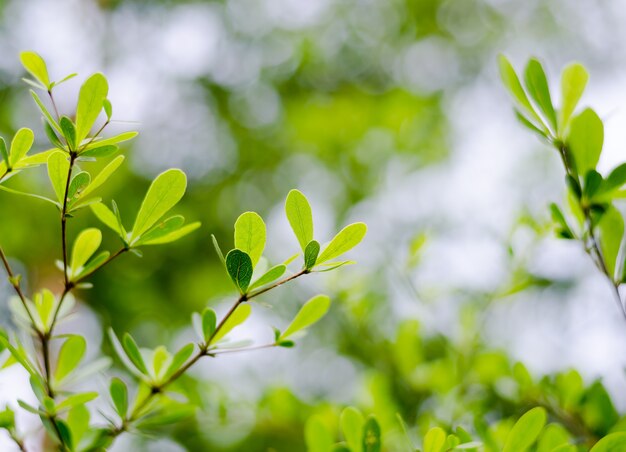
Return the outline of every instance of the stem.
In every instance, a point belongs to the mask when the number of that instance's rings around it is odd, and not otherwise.
[[[164,389],[170,385],[183,375],[203,357],[208,356],[214,357],[219,354],[230,353],[260,349],[275,346],[275,344],[267,344],[259,346],[239,349],[216,351],[210,351],[211,341],[218,333],[240,304],[269,291],[310,272],[304,269],[267,287],[248,294],[242,294],[231,307],[224,316],[213,333],[205,343],[200,345],[200,349],[192,358],[161,384],[152,386],[152,391],[139,403],[135,407],[130,415],[125,418],[120,426],[113,428],[109,431],[109,435],[113,438],[118,436],[129,428],[132,423],[141,417],[142,411],[156,395],[162,393]]]
[[[0,259],[8,275],[10,283],[14,289],[27,313],[34,329],[40,334],[41,334],[37,329],[35,320],[28,306],[26,298],[21,289],[19,282],[16,278],[12,270],[5,254],[2,248],[0,246]]]
[[[67,218],[68,194],[71,180],[72,169],[75,161],[75,154],[71,152],[70,157],[70,163],[66,180],[61,218],[62,251],[63,255],[63,261],[64,281],[66,289],[70,285],[67,268],[68,267],[67,256],[67,234],[66,230]]]

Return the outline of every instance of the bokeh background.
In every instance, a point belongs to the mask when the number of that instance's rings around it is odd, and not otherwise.
[[[232,225],[241,211],[259,211],[269,226],[269,260],[282,261],[298,248],[282,212],[288,189],[299,188],[312,201],[317,234],[323,241],[348,221],[365,221],[370,226],[366,240],[352,255],[359,265],[308,278],[274,292],[256,307],[250,327],[239,334],[264,342],[273,334],[267,325],[284,325],[302,301],[321,290],[335,300],[330,315],[293,350],[271,350],[208,361],[195,368],[185,383],[201,407],[196,418],[165,431],[170,436],[147,448],[142,437],[121,439],[116,450],[304,451],[303,426],[308,416],[353,403],[386,419],[399,412],[410,422],[419,422],[422,411],[434,410],[440,419],[463,419],[463,406],[456,392],[464,374],[446,350],[469,354],[486,353],[486,373],[521,359],[535,377],[575,366],[588,382],[601,377],[620,411],[626,408],[626,331],[607,285],[579,246],[550,237],[547,205],[564,197],[562,172],[556,155],[518,126],[497,75],[496,55],[503,51],[521,68],[530,55],[542,58],[554,83],[565,63],[578,59],[590,69],[591,81],[582,103],[592,105],[606,121],[606,149],[600,168],[605,170],[624,160],[626,85],[626,11],[620,1],[573,2],[566,0],[236,0],[215,1],[137,0],[2,0],[0,6],[0,131],[6,138],[23,125],[35,129],[38,149],[46,149],[45,137],[18,60],[20,50],[34,49],[47,60],[53,79],[77,71],[80,77],[58,88],[59,109],[72,112],[80,81],[96,70],[107,75],[116,121],[109,133],[138,129],[141,135],[124,149],[128,158],[123,175],[117,175],[103,197],[116,200],[129,224],[152,177],[168,167],[180,167],[191,177],[188,193],[177,211],[204,224],[200,231],[173,245],[146,250],[143,259],[127,255],[94,278],[95,289],[81,293],[78,317],[65,328],[89,333],[92,353],[110,349],[99,333],[105,327],[131,331],[143,345],[178,344],[191,337],[190,314],[209,305],[222,312],[234,294],[211,246],[210,233],[215,234],[226,249],[232,245]],[[60,274],[53,264],[59,256],[57,213],[43,204],[0,193],[0,240],[31,288],[57,286]],[[0,399],[29,398],[28,387],[19,383],[19,370],[6,371],[0,378]],[[44,171],[14,180],[13,185],[51,192]],[[70,235],[97,221],[89,212],[71,222]],[[434,357],[437,364],[417,371],[416,364]],[[5,302],[0,305],[2,323],[11,325]],[[0,285],[3,301],[11,294],[5,282]],[[104,234],[111,250],[119,246],[111,235]],[[451,378],[446,363],[456,369]]]

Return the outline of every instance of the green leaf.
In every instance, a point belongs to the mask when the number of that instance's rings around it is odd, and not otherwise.
[[[304,265],[306,270],[310,270],[315,266],[320,250],[320,245],[318,241],[312,240],[306,247],[304,254]]]
[[[9,151],[8,150],[4,138],[0,137],[0,155],[5,163],[6,167],[10,167]]]
[[[49,156],[54,152],[58,152],[55,150],[49,150],[31,156],[27,156],[22,159],[15,165],[15,169],[20,169],[33,167],[41,165],[47,163]]]
[[[529,60],[525,70],[525,81],[526,87],[530,96],[535,102],[551,126],[555,134],[557,130],[557,120],[555,111],[552,102],[546,75],[542,66],[538,60],[533,58]]]
[[[61,142],[55,131],[48,121],[44,118],[42,118],[42,119],[44,130],[50,142],[55,146],[60,149],[64,149],[64,145]]]
[[[208,344],[214,344],[218,342],[236,327],[242,324],[249,316],[251,312],[251,306],[247,303],[241,303],[235,310],[232,315],[230,315],[221,328],[214,335]]]
[[[103,107],[103,103],[107,96],[108,92],[108,84],[106,78],[100,73],[96,73],[86,80],[80,89],[76,114],[76,142],[81,143],[83,139],[87,136],[99,115]]]
[[[382,447],[381,438],[381,431],[379,425],[374,416],[369,416],[366,422],[364,427],[363,440],[363,452],[380,452]]]
[[[25,128],[20,128],[16,133],[11,143],[10,152],[10,166],[13,167],[21,160],[23,159],[31,148],[33,144],[34,140],[34,135],[31,129]]]
[[[130,140],[137,136],[139,132],[132,131],[128,132],[125,132],[115,136],[103,139],[96,139],[83,147],[81,154],[83,156],[85,151],[105,146],[112,145]]]
[[[74,244],[71,261],[70,271],[72,275],[77,275],[90,258],[100,246],[102,238],[102,234],[101,231],[95,228],[90,228],[81,232],[78,236]]]
[[[226,263],[225,259],[215,235],[211,234],[212,242],[217,255],[224,266],[225,267],[226,267]]]
[[[30,90],[31,95],[35,101],[35,102],[47,121],[59,134],[63,134],[62,130],[60,126],[51,114],[39,96],[34,90]]]
[[[535,127],[542,129],[545,128],[543,122],[530,103],[526,94],[513,67],[507,58],[503,55],[499,55],[498,62],[501,78],[503,83],[508,90],[513,99],[524,113],[531,118],[529,122],[536,121]]]
[[[71,335],[61,346],[57,360],[57,366],[54,376],[56,383],[60,382],[73,371],[74,371],[84,356],[86,349],[86,341],[82,336],[76,335]]]
[[[106,251],[102,251],[102,252],[88,262],[82,269],[78,274],[74,275],[76,277],[80,277],[82,278],[87,276],[94,272],[101,265],[109,258],[110,252]]]
[[[595,169],[600,157],[602,149],[604,136],[604,130],[602,121],[592,109],[588,108],[572,119],[568,139],[568,144],[574,159],[577,171],[580,175],[584,175],[590,170]]]
[[[111,102],[107,99],[106,98],[103,102],[103,107],[105,111],[106,117],[107,115],[107,120],[110,120],[112,116],[112,107]]]
[[[129,333],[125,333],[122,340],[122,346],[126,354],[126,355],[136,368],[144,375],[148,375],[148,371],[142,356],[136,343],[132,337]]]
[[[54,151],[48,158],[48,174],[59,203],[63,204],[64,200],[66,183],[70,169],[70,165],[68,159],[67,154],[61,151]]]
[[[313,415],[306,420],[304,435],[308,452],[329,452],[333,445],[334,441],[331,433],[322,416],[318,415]]]
[[[250,257],[253,268],[257,264],[264,250],[266,242],[266,227],[261,217],[256,212],[245,212],[236,220],[234,238],[236,248],[246,253]]]
[[[167,378],[173,374],[180,369],[183,364],[190,358],[195,348],[195,344],[189,343],[184,346],[174,355],[168,368],[165,373],[163,378]]]
[[[566,429],[559,424],[549,424],[544,429],[539,439],[536,452],[552,452],[556,448],[565,444],[568,444],[569,440],[569,435]]]
[[[119,147],[115,145],[106,145],[88,150],[80,153],[81,158],[83,157],[102,158],[106,158],[111,156],[115,154],[119,151]]]
[[[88,172],[82,171],[72,177],[68,191],[68,202],[70,206],[77,201],[91,182],[91,177]]]
[[[353,248],[361,242],[367,231],[367,226],[363,223],[354,223],[347,226],[338,233],[319,256],[316,263],[319,264],[330,260],[342,255]]]
[[[39,82],[48,90],[50,86],[50,82],[47,67],[45,61],[36,53],[32,51],[25,51],[20,53],[20,60],[25,69]]]
[[[508,436],[502,452],[523,452],[530,448],[536,440],[541,432],[546,422],[546,412],[544,408],[540,407],[536,407],[525,413],[514,425]]]
[[[148,231],[136,242],[135,246],[142,246],[163,244],[175,241],[199,228],[201,224],[197,221],[184,227],[184,217],[177,215],[165,220]]]
[[[321,319],[327,312],[330,306],[330,297],[323,295],[319,295],[314,297],[305,303],[291,323],[279,338],[283,340],[304,329],[312,325]]]
[[[68,414],[67,420],[71,433],[73,441],[77,444],[81,444],[80,443],[85,434],[89,429],[90,414],[88,408],[83,404],[71,408]]]
[[[268,284],[276,280],[282,276],[285,272],[287,267],[283,264],[279,264],[271,268],[264,274],[251,284],[249,288],[250,291],[257,288]]]
[[[80,393],[71,395],[57,405],[56,411],[59,412],[83,405],[97,398],[99,394],[96,392],[90,392],[86,393]]]
[[[117,169],[118,169],[125,159],[125,156],[119,156],[114,159],[106,166],[102,170],[93,180],[89,186],[83,192],[83,197],[85,197],[92,193],[106,182]]]
[[[138,238],[155,224],[159,219],[179,202],[185,192],[187,183],[185,174],[181,170],[175,169],[169,169],[158,176],[152,183],[143,201],[135,221],[131,236],[131,243]]]
[[[247,290],[250,283],[253,272],[252,262],[250,256],[246,253],[237,249],[232,249],[226,257],[226,267],[229,274],[235,285],[243,295]]]
[[[295,235],[299,242],[302,250],[304,251],[307,245],[313,238],[313,234],[314,228],[311,208],[307,199],[300,191],[294,189],[290,191],[286,199],[285,209],[287,218]]]
[[[444,430],[438,427],[433,428],[429,429],[424,438],[424,442],[423,449],[424,452],[440,452],[446,440],[446,434]]]
[[[626,450],[626,432],[619,432],[617,433],[613,433],[603,438],[594,445],[590,451],[591,452],[620,452]]]
[[[622,240],[624,233],[624,221],[619,211],[611,205],[604,214],[599,222],[601,251],[608,271],[612,278],[615,278],[616,264],[621,247]]]
[[[611,192],[622,187],[626,182],[626,163],[623,163],[612,170],[602,185],[600,189],[598,194],[610,193]]]
[[[75,151],[77,142],[76,139],[76,128],[73,122],[67,117],[63,116],[60,120],[60,125],[62,133],[66,140],[71,151]]]
[[[119,229],[118,222],[116,216],[104,203],[100,203],[90,205],[90,207],[95,216],[103,223],[119,235],[124,239],[126,238],[124,233]]]
[[[577,105],[585,89],[589,76],[585,68],[580,63],[574,63],[567,66],[563,71],[561,81],[562,103],[559,118],[559,133],[563,134],[566,130],[569,120]]]
[[[215,311],[207,307],[202,314],[202,330],[205,341],[208,341],[215,331],[217,319]]]
[[[342,430],[348,446],[352,452],[362,452],[363,428],[364,428],[365,420],[363,416],[359,410],[353,407],[347,407],[342,412],[340,416],[340,422]]]
[[[561,210],[555,203],[551,203],[550,206],[551,215],[554,222],[558,224],[559,228],[558,232],[561,237],[564,238],[570,239],[575,237]]]

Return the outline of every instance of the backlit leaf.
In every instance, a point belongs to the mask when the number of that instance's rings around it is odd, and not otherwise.
[[[82,336],[76,335],[71,335],[61,346],[57,360],[57,366],[54,376],[56,381],[60,382],[75,369],[81,361],[86,351],[86,341]]]
[[[235,231],[234,235],[235,247],[249,255],[254,268],[261,257],[264,250],[266,242],[266,227],[261,217],[256,212],[245,212],[235,221]]]
[[[66,183],[70,166],[67,154],[61,151],[54,151],[48,158],[48,175],[58,200],[62,205],[64,201]]]
[[[354,223],[347,226],[339,232],[327,246],[317,259],[317,264],[320,264],[340,256],[353,248],[361,242],[367,231],[367,226],[363,223]]]
[[[585,175],[590,170],[595,169],[600,157],[603,145],[604,135],[604,129],[602,121],[592,109],[588,108],[572,119],[568,139],[568,144],[574,159],[578,174]]]
[[[574,63],[567,66],[562,72],[561,85],[562,101],[561,109],[559,113],[559,133],[564,133],[570,118],[574,111],[585,89],[589,76],[585,68],[580,63]]]
[[[314,297],[305,303],[291,323],[280,337],[281,341],[304,329],[312,325],[321,319],[327,312],[330,306],[330,298],[324,295],[319,295]]]
[[[46,64],[42,57],[32,51],[25,51],[20,53],[20,60],[25,69],[39,82],[47,89],[50,85],[50,81]]]
[[[100,230],[92,227],[81,232],[76,239],[72,252],[71,265],[71,274],[74,275],[78,274],[80,269],[86,264],[89,259],[99,247],[101,243],[102,237]]]
[[[247,303],[240,303],[231,316],[226,320],[221,328],[217,332],[210,341],[210,344],[214,344],[218,342],[236,327],[242,324],[249,316],[251,312],[251,306]]]
[[[299,190],[291,190],[287,197],[285,207],[287,217],[293,231],[300,244],[302,250],[304,251],[307,245],[313,238],[314,227],[311,208],[307,199]]]
[[[76,142],[79,143],[88,135],[103,107],[103,103],[107,96],[108,92],[108,83],[105,77],[101,73],[96,73],[89,77],[80,88],[77,108],[76,113]]]
[[[504,447],[502,452],[523,452],[530,448],[537,439],[543,428],[546,422],[546,412],[544,408],[540,407],[536,407],[525,413],[515,424],[509,433]]]
[[[10,164],[13,168],[19,161],[23,159],[31,148],[33,144],[34,140],[34,135],[31,129],[25,128],[20,128],[16,133],[11,143],[10,150]]]

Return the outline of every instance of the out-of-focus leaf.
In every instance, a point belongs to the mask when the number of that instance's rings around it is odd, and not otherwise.
[[[621,247],[622,240],[624,233],[624,221],[619,211],[615,207],[611,206],[603,215],[599,223],[601,251],[608,271],[611,277],[615,278],[616,264]]]
[[[561,109],[559,113],[559,133],[564,133],[570,118],[576,107],[585,89],[589,76],[585,68],[580,63],[574,63],[567,66],[563,71],[561,81],[562,102]]]
[[[82,359],[86,350],[86,341],[82,336],[76,335],[72,335],[62,344],[57,360],[57,366],[54,376],[56,381],[60,382],[73,371],[74,371]]]
[[[546,422],[546,412],[544,408],[540,407],[536,407],[525,413],[514,425],[508,436],[502,452],[524,452],[534,444],[541,432]]]
[[[363,452],[380,452],[382,448],[381,434],[381,430],[379,425],[377,421],[374,416],[369,416],[365,424],[363,432]]]
[[[20,53],[20,60],[25,69],[40,83],[48,90],[50,86],[50,81],[46,64],[42,57],[33,51],[25,51]]]
[[[572,119],[568,139],[568,143],[575,161],[576,169],[580,175],[584,175],[590,170],[595,169],[601,154],[604,136],[604,129],[602,121],[592,109],[588,108]]]
[[[247,303],[241,303],[235,310],[231,316],[225,321],[223,325],[220,329],[213,337],[210,342],[210,344],[214,344],[218,342],[236,327],[242,324],[249,316],[251,312],[251,306]]]
[[[532,57],[527,64],[524,75],[526,87],[530,96],[535,102],[551,126],[555,134],[557,130],[557,120],[555,111],[552,102],[546,75],[540,62],[536,59]]]
[[[330,306],[330,298],[324,295],[319,295],[314,297],[305,303],[291,323],[280,337],[280,340],[284,340],[296,333],[312,325],[321,319],[327,312]]]
[[[446,434],[444,430],[438,427],[434,427],[429,429],[424,438],[424,442],[423,447],[424,452],[440,452],[446,440]]]
[[[352,452],[361,452],[363,443],[363,431],[365,420],[361,412],[357,409],[353,407],[347,407],[342,412],[340,416],[340,422],[342,430],[348,446]]]
[[[617,432],[609,435],[603,438],[595,444],[592,448],[590,452],[618,452],[626,450],[626,432]]]

